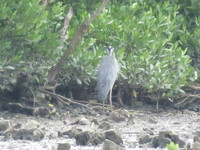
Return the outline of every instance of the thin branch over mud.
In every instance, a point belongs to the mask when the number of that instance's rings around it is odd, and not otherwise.
[[[88,101],[84,101],[72,100],[61,95],[55,93],[55,88],[51,87],[43,87],[38,89],[40,90],[38,91],[44,92],[42,93],[48,94],[52,96],[59,101],[67,105],[74,104],[78,105],[87,109],[91,111],[95,110],[99,109],[98,110],[102,109],[102,110],[105,109],[109,111],[111,110],[110,107],[110,105],[106,104],[104,104],[104,108],[103,108],[103,104],[99,103],[92,103]],[[88,104],[91,105],[93,106],[87,106]],[[48,91],[49,90],[51,91]]]
[[[76,101],[72,101],[72,100],[65,97],[61,95],[54,93],[56,92],[51,92],[41,88],[39,90],[44,93],[48,94],[52,96],[63,103],[67,105],[72,104],[70,103],[74,104],[84,107],[89,110],[92,111],[92,109],[85,105],[77,102]]]

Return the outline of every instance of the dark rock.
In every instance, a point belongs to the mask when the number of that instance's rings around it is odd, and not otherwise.
[[[123,142],[121,136],[117,134],[115,130],[107,130],[109,131],[105,131],[105,138],[110,140],[119,145],[123,145]]]
[[[140,136],[139,139],[139,144],[144,144],[148,143],[152,140],[151,136],[147,134],[144,134]]]
[[[200,142],[200,131],[195,131],[197,132],[193,132],[194,138],[193,137],[194,141],[195,142],[197,142],[195,141]]]
[[[99,123],[97,119],[92,119],[92,121],[91,122],[97,125],[99,125]]]
[[[200,142],[194,142],[192,146],[192,150],[200,150]]]
[[[159,134],[159,136],[163,137],[168,138],[173,142],[176,144],[179,144],[179,147],[182,148],[186,145],[186,141],[185,143],[184,141],[180,139],[178,135],[176,135],[170,131],[161,131]]]
[[[33,120],[29,120],[24,124],[22,124],[21,128],[23,129],[27,129],[27,130],[39,128],[40,124],[39,122]]]
[[[56,132],[51,132],[47,134],[46,137],[48,137],[50,139],[54,139],[58,138],[58,133]]]
[[[16,123],[13,127],[16,129],[18,129],[22,127],[22,124],[20,123]]]
[[[103,143],[103,142],[105,139],[105,135],[102,133],[94,133],[92,136],[91,140],[90,141],[91,145],[97,145]]]
[[[3,105],[2,110],[11,112],[12,113],[24,113],[22,114],[32,115],[33,113],[33,108],[23,106],[22,104],[18,103],[5,103],[7,104]]]
[[[152,140],[152,146],[155,148],[160,148],[158,147],[162,148],[165,148],[167,143],[168,144],[169,144],[171,140],[168,138],[167,138],[160,136],[156,136],[158,137],[154,137]]]
[[[200,131],[200,125],[199,125],[195,127],[194,131],[198,131],[196,132]]]
[[[83,117],[81,118],[77,121],[78,124],[83,125],[88,125],[92,123],[87,119],[88,118]]]
[[[11,137],[16,140],[32,140],[33,136],[33,132],[29,130],[25,129],[13,129],[6,132],[6,138],[7,136]]]
[[[108,119],[116,122],[120,122],[125,121],[125,119],[122,115],[121,116],[119,112],[112,112],[108,118]]]
[[[147,134],[151,135],[154,135],[154,131],[153,133],[154,128],[143,128],[143,132],[144,130]]]
[[[155,118],[150,118],[149,121],[149,123],[153,124],[157,124],[157,120],[156,122]]]
[[[92,134],[92,133],[88,131],[83,131],[85,132],[82,132],[78,134],[75,136],[77,146],[78,145],[84,145],[82,146],[88,145],[90,140],[91,140]]]
[[[108,119],[116,122],[121,122],[127,120],[129,120],[130,116],[131,116],[129,112],[126,110],[121,109],[123,110],[114,111],[109,115]]]
[[[187,144],[183,141],[184,140],[179,139],[178,135],[176,135],[170,131],[162,131],[158,133],[160,134],[159,135],[153,138],[152,143],[153,147],[156,148],[160,147],[163,148],[167,146],[165,145],[170,143],[170,141],[171,141],[176,144],[179,144],[179,147],[182,148]]]
[[[38,108],[34,108],[33,113],[33,115],[38,116],[44,117],[48,117],[50,114],[50,112],[47,108],[43,107],[36,107]]]
[[[70,138],[75,138],[77,134],[78,134],[83,131],[80,129],[75,128],[77,127],[73,127],[69,130],[64,132],[58,132],[58,136],[61,136],[66,135]]]
[[[190,142],[188,142],[184,148],[180,148],[180,150],[183,150],[181,149],[186,150],[191,150],[191,146],[192,147]]]
[[[8,129],[9,127],[10,129],[10,121],[8,120],[0,120],[0,131],[4,131]]]
[[[122,147],[111,141],[107,139],[106,139],[103,144],[103,146],[102,150],[124,150],[126,149]]]
[[[108,110],[104,108],[101,106],[93,106],[92,109],[95,113],[96,111],[95,115],[98,114],[102,114],[107,115],[108,114]]]
[[[69,143],[58,143],[58,145],[57,150],[70,150],[71,147]]]
[[[124,115],[124,118],[128,119],[130,116],[131,115],[129,111],[125,109],[120,109],[119,112],[123,117]]]
[[[95,146],[99,144],[103,143],[103,142],[105,139],[105,134],[103,133],[94,133],[87,131],[83,131],[85,132],[82,132],[78,134],[75,136],[77,146],[78,145],[93,145]]]
[[[113,127],[109,124],[111,123],[106,122],[102,122],[99,126],[98,128],[100,129],[107,130],[111,129]]]
[[[108,130],[110,131],[107,131],[103,133],[94,133],[87,131],[86,131],[80,133],[75,136],[77,146],[78,145],[93,145],[95,146],[104,142],[106,138],[107,139],[108,139],[114,142],[119,145],[122,145],[123,142],[120,136],[113,130]]]
[[[200,142],[200,137],[196,135],[195,135],[193,139],[195,143],[196,142]]]
[[[5,138],[11,137],[16,140],[25,140],[38,141],[44,138],[44,134],[38,129],[29,129],[31,130],[23,129],[11,129],[13,130],[8,130],[5,134]]]
[[[32,140],[35,141],[39,141],[43,139],[44,138],[44,134],[41,130],[37,129],[36,129],[34,130],[33,131],[33,135]]]

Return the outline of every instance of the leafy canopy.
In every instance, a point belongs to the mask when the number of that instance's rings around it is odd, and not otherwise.
[[[88,31],[74,51],[61,71],[60,77],[63,83],[67,85],[73,80],[80,85],[88,86],[94,83],[96,78],[95,71],[101,59],[104,54],[105,44],[109,44],[115,48],[115,54],[121,66],[121,74],[119,77],[120,82],[128,83],[136,87],[142,87],[154,93],[160,93],[160,95],[168,97],[180,92],[182,92],[181,87],[190,83],[196,79],[197,75],[195,70],[190,64],[197,61],[191,60],[190,56],[195,56],[198,48],[200,31],[198,27],[200,18],[192,18],[190,23],[195,21],[196,25],[190,31],[188,21],[189,17],[187,17],[184,10],[186,2],[177,1],[131,0],[124,1],[122,0],[113,0],[96,20],[91,25]],[[13,79],[16,76],[9,72],[12,67],[15,70],[24,71],[30,74],[36,72],[42,76],[37,78],[38,83],[42,84],[49,68],[56,63],[57,59],[60,58],[65,48],[61,50],[62,44],[60,38],[60,31],[63,25],[63,20],[70,5],[74,8],[74,15],[70,23],[67,44],[71,39],[79,26],[90,14],[95,8],[99,6],[99,1],[95,0],[91,3],[87,0],[79,1],[62,1],[52,0],[47,8],[39,4],[38,0],[23,1],[23,0],[14,1],[10,0],[3,0],[0,5],[1,6],[0,13],[0,54],[0,68],[4,74],[8,73]],[[0,80],[5,81],[1,76]]]

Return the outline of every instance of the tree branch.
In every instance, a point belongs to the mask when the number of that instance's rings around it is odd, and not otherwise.
[[[68,28],[70,21],[72,17],[73,13],[72,7],[70,7],[68,12],[65,18],[64,23],[63,30],[62,28],[61,35],[61,39],[64,44],[66,40],[66,32]]]
[[[89,26],[94,20],[101,12],[106,5],[109,1],[110,0],[103,0],[101,4],[97,10],[83,23],[75,34],[72,40],[69,44],[66,51],[65,51],[63,55],[59,60],[56,65],[51,68],[47,76],[48,81],[50,82],[54,80],[58,72],[63,65],[66,60],[69,56],[70,54],[74,49],[78,42],[80,42],[81,38],[87,30]]]

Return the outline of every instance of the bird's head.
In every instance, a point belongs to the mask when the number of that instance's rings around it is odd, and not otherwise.
[[[114,49],[112,46],[107,46],[107,51],[109,55],[112,55],[112,53]]]

